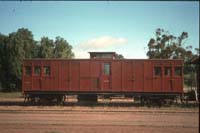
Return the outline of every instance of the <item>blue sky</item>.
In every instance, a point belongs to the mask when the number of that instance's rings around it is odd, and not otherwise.
[[[56,36],[60,36],[64,38],[73,46],[75,54],[77,58],[89,58],[87,51],[114,51],[123,55],[127,58],[146,58],[147,44],[150,38],[154,37],[155,29],[162,28],[177,36],[181,34],[184,30],[189,33],[189,37],[186,41],[186,44],[191,45],[195,48],[199,47],[199,2],[145,2],[128,1],[124,2],[110,1],[92,1],[88,2],[84,1],[67,2],[61,1],[63,2],[45,1],[47,2],[35,1],[21,2],[17,1],[9,2],[0,1],[0,33],[4,34],[8,34],[15,31],[19,28],[25,27],[32,31],[36,40],[40,40],[41,36],[47,36],[53,40]]]

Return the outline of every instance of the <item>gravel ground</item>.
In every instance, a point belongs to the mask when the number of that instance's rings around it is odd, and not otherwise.
[[[138,107],[130,106],[133,104],[124,101],[118,104],[127,105],[122,107],[117,105],[117,103],[112,106],[103,106],[106,104],[100,104],[96,106],[81,106],[73,102],[64,106],[22,106],[23,101],[24,100],[20,98],[16,99],[0,99],[0,133],[63,133],[74,133],[78,132],[85,133],[103,133],[101,132],[110,133],[131,133],[135,132],[154,133],[167,133],[171,132],[178,133],[198,133],[199,129],[199,108],[187,108],[165,107],[157,108],[159,107],[146,108],[148,107]],[[120,100],[116,101],[119,102]]]

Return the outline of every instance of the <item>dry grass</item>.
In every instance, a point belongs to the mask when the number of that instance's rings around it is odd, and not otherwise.
[[[10,93],[6,92],[0,92],[0,98],[19,98],[23,97],[21,92],[8,92]]]

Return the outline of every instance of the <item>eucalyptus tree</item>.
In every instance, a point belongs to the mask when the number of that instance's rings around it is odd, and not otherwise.
[[[177,37],[171,34],[163,29],[157,28],[155,34],[155,38],[151,38],[149,41],[148,45],[148,49],[147,56],[151,59],[155,58],[168,59],[182,59],[187,60],[192,57],[192,50],[191,52],[192,47],[191,45],[185,46],[185,39],[189,38],[188,37],[188,33],[187,32],[183,32]]]

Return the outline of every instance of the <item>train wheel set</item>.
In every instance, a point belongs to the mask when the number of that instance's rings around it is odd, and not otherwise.
[[[66,101],[66,97],[67,99],[68,95],[44,95],[26,94],[24,98],[24,104],[27,105],[64,105],[68,103],[68,101]],[[165,96],[164,98],[159,96],[154,96],[154,97],[144,95],[146,96],[138,96],[132,97],[128,96],[128,99],[133,99],[132,103],[139,103],[139,105],[144,106],[146,106],[145,105],[149,107],[152,106],[158,106],[160,107],[164,105],[172,105],[173,103],[177,103],[177,101],[178,101],[182,102],[181,97],[183,96],[175,96],[167,97]],[[88,94],[84,95],[83,94],[79,95],[73,95],[78,103],[84,103],[91,104],[98,103],[98,99],[103,99],[104,102],[104,99],[109,99],[109,102],[112,103],[112,98],[117,99],[115,96],[111,95],[94,95]],[[123,99],[126,99],[126,96],[123,95]]]
[[[59,105],[64,104],[66,96],[65,98],[65,95],[40,95],[42,94],[38,95],[27,94],[26,96],[25,94],[24,100],[24,104],[32,105],[35,104],[50,104],[52,103],[57,104]]]

